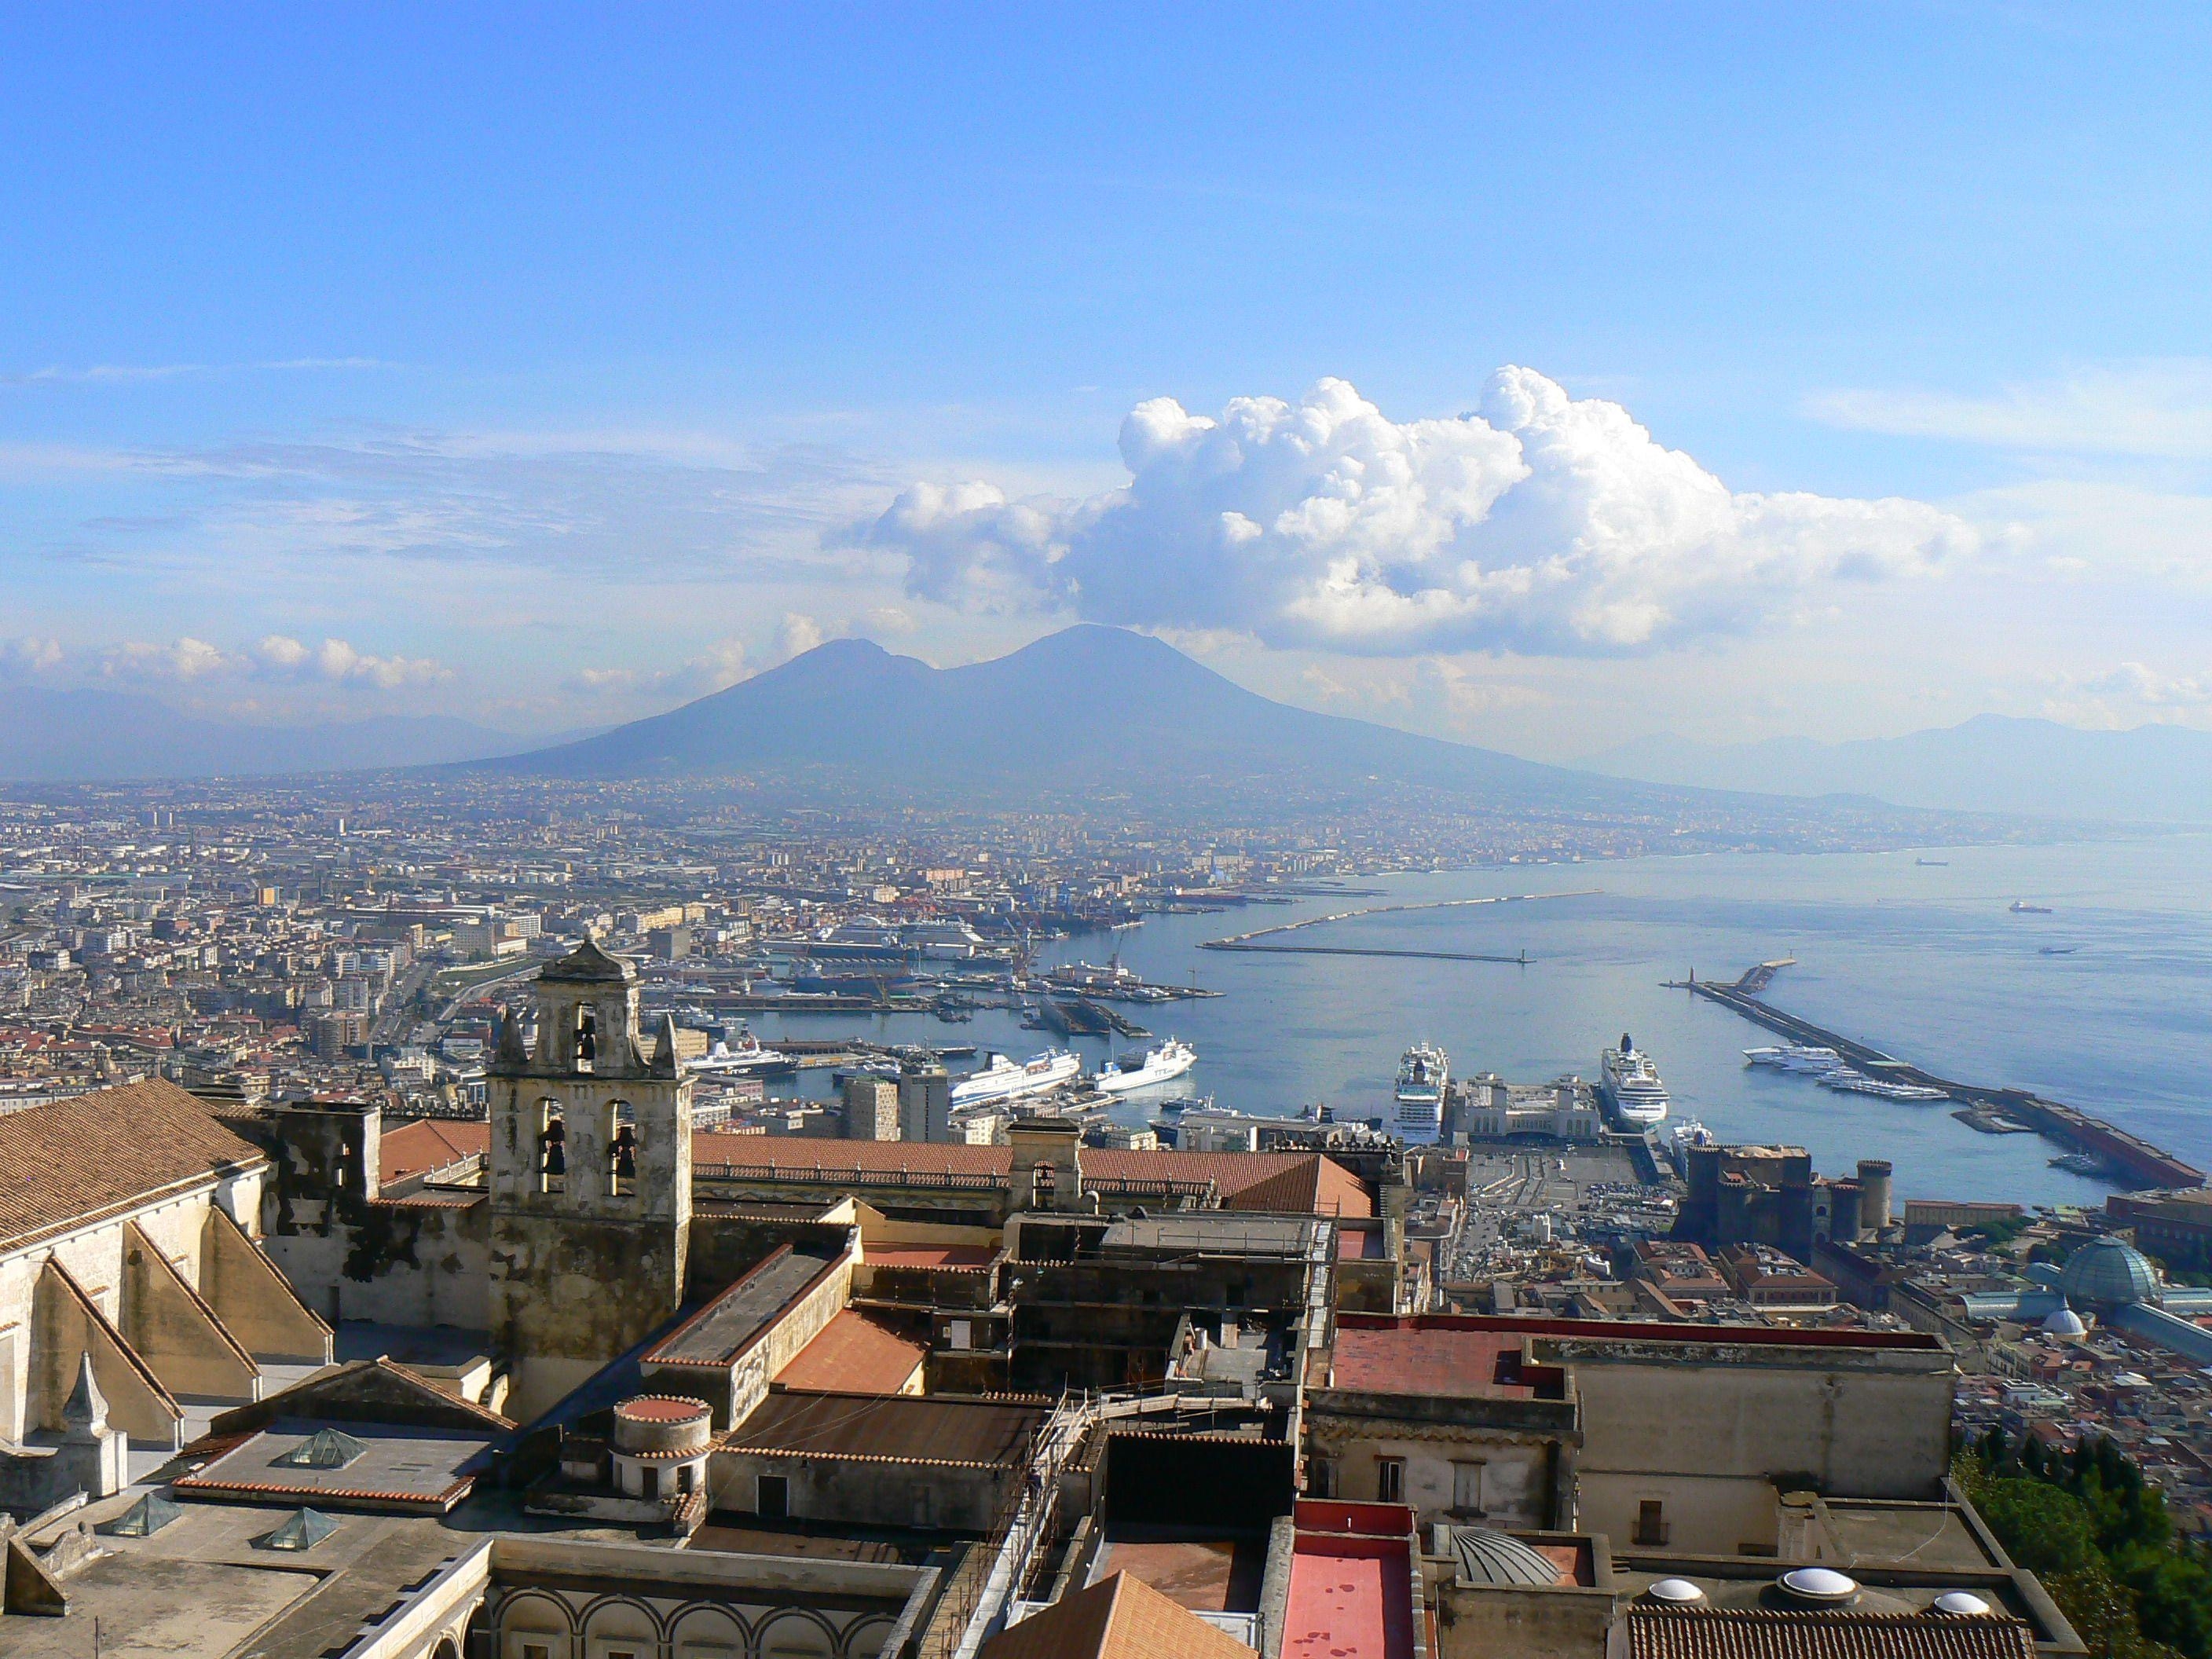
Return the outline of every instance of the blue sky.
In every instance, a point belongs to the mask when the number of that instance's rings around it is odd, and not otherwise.
[[[1856,7],[720,9],[84,9],[0,13],[0,626],[12,672],[46,682],[149,686],[180,704],[273,719],[435,708],[527,731],[623,718],[757,671],[823,635],[861,632],[944,663],[994,653],[1083,615],[1152,628],[1276,696],[1554,757],[1664,727],[1713,738],[1894,732],[1992,709],[2105,724],[2212,720],[2211,15],[2193,8]]]

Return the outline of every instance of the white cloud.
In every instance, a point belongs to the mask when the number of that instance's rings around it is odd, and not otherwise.
[[[149,682],[191,683],[232,671],[238,665],[233,658],[212,644],[185,635],[169,644],[145,641],[126,641],[107,648],[101,655],[99,672],[107,678]]]
[[[66,656],[59,642],[51,637],[24,636],[0,641],[0,675],[43,675],[60,666]]]
[[[1574,399],[1541,374],[1510,367],[1493,375],[1479,414],[1395,423],[1341,380],[1322,380],[1296,405],[1268,397],[1233,399],[1218,420],[1193,416],[1166,398],[1141,404],[1124,420],[1120,443],[1129,484],[1085,501],[1012,500],[991,483],[913,485],[872,525],[868,540],[907,554],[911,592],[977,610],[1054,609],[1115,624],[1245,630],[1270,644],[1393,655],[1492,648],[1550,655],[1638,653],[1744,629],[1800,608],[1825,586],[1923,572],[1975,547],[1978,535],[1964,520],[1922,502],[1734,493],[1685,453],[1663,448],[1617,404]]]
[[[789,611],[785,613],[778,628],[776,647],[779,659],[788,659],[812,650],[823,643],[825,636],[822,627],[812,616]]]
[[[688,700],[728,688],[749,677],[746,648],[741,640],[728,638],[717,641],[702,654],[682,662],[657,668],[592,667],[580,671],[568,682],[572,689],[599,696],[617,695],[637,697],[678,697]]]
[[[2109,454],[2173,459],[2212,459],[2212,361],[2190,359],[2098,367],[2050,381],[2009,385],[1991,394],[1968,396],[1917,389],[1844,389],[1820,394],[1808,401],[1808,413],[1837,426],[1905,436],[1946,440],[2046,453]]]
[[[2084,726],[2117,728],[2149,721],[2177,722],[2212,710],[2212,672],[2174,674],[2130,660],[2096,672],[2064,672],[2047,679],[2043,710],[2049,717]]]

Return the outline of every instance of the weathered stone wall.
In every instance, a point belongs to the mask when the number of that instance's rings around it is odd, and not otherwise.
[[[282,1225],[270,1231],[264,1249],[307,1308],[329,1323],[352,1318],[416,1328],[444,1325],[479,1332],[488,1328],[488,1206],[483,1200],[401,1203],[343,1197],[288,1204]]]

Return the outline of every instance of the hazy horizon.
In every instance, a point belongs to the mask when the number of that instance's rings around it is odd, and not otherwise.
[[[9,306],[0,311],[0,495],[9,528],[0,671],[20,684],[137,690],[200,717],[274,726],[434,714],[531,738],[610,726],[672,707],[846,634],[945,666],[993,658],[1079,619],[1138,627],[1277,701],[1566,764],[1657,733],[1705,743],[1898,737],[1994,712],[2093,729],[2212,725],[2212,375],[2200,317],[2212,222],[2212,112],[2196,94],[2212,21],[2192,9],[1984,6],[1769,15],[1595,10],[1376,20],[1352,37],[1322,12],[1149,20],[882,13],[850,25],[754,9],[648,21],[444,9],[332,16],[298,31],[168,13],[15,18],[0,80]]]

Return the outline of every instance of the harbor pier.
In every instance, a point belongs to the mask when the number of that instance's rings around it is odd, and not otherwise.
[[[1720,984],[1692,978],[1681,987],[1728,1008],[1748,1020],[1803,1045],[1830,1048],[1854,1066],[1875,1076],[1941,1090],[1960,1104],[2000,1113],[2034,1129],[2047,1139],[2097,1160],[2118,1176],[2143,1188],[2187,1188],[2205,1185],[2204,1172],[2117,1126],[2081,1110],[2020,1089],[1967,1084],[1939,1076],[1858,1041],[1776,1008],[1738,983]]]

